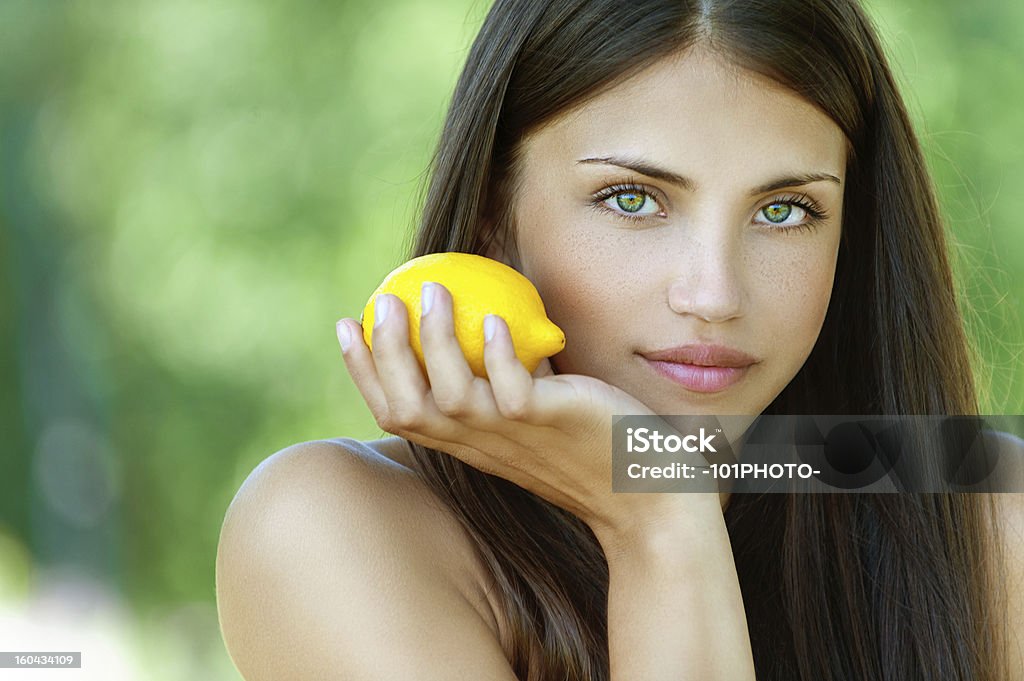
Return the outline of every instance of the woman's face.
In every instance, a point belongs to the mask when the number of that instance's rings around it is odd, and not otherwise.
[[[845,137],[836,124],[811,104],[757,74],[736,69],[711,53],[691,51],[662,61],[526,138],[522,183],[514,202],[520,270],[537,286],[550,318],[566,332],[566,348],[551,360],[556,372],[592,375],[622,389],[661,414],[760,414],[799,371],[816,342],[830,299],[839,244],[845,168]],[[714,344],[738,350],[757,361],[744,369],[699,369],[651,363],[647,354],[689,344]],[[658,367],[684,374],[682,382],[667,377]],[[715,364],[716,357],[690,358],[698,364]]]

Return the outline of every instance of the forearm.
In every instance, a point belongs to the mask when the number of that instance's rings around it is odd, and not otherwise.
[[[704,516],[697,530],[665,531],[659,536],[636,537],[627,542],[615,541],[613,550],[606,550],[610,575],[608,622],[611,681],[687,681],[691,679],[706,681],[754,681],[755,677],[746,619],[732,553],[724,521],[721,517],[708,525]]]

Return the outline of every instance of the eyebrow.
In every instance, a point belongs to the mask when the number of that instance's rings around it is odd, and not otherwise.
[[[694,191],[696,186],[693,180],[658,166],[642,158],[609,157],[577,159],[577,164],[597,164],[612,165],[632,170],[638,173],[679,186],[689,191]],[[756,187],[751,190],[750,197],[784,188],[801,186],[822,181],[828,181],[841,185],[841,180],[833,174],[824,172],[813,172],[778,178]]]

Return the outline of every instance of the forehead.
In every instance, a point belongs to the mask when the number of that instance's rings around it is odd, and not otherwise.
[[[735,183],[745,177],[756,179],[779,171],[780,164],[793,171],[826,170],[843,178],[847,142],[840,128],[816,106],[764,76],[737,67],[711,52],[692,50],[662,60],[548,123],[525,140],[528,161],[556,163],[615,152],[644,157],[698,179],[731,176]]]

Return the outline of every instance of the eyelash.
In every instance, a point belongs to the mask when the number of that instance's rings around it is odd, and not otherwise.
[[[774,227],[769,229],[785,233],[804,231],[812,231],[829,218],[829,213],[808,195],[800,193],[798,194],[787,194],[774,197],[759,209],[775,204],[786,204],[799,207],[805,211],[808,217],[804,222],[794,225]],[[594,194],[590,205],[600,212],[611,214],[629,221],[639,222],[655,215],[632,215],[615,211],[602,203],[607,199],[623,193],[633,193],[647,196],[660,203],[657,192],[630,180],[624,183],[612,185]]]

